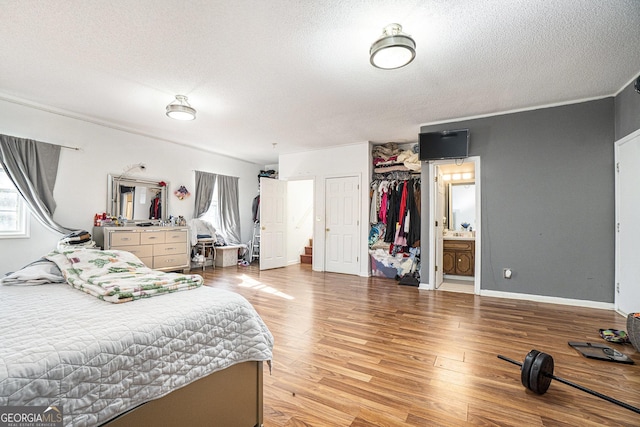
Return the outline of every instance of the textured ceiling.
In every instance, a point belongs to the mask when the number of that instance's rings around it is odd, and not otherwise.
[[[276,163],[278,154],[365,141],[416,141],[421,124],[613,95],[640,73],[640,0],[425,0],[340,0],[292,1],[85,0],[0,0],[0,98],[30,105],[118,128],[263,164]],[[395,70],[378,70],[369,65],[368,50],[385,25],[398,21],[417,43],[417,58],[405,68]],[[199,115],[194,122],[177,122],[164,116],[165,107],[177,94],[186,94]]]

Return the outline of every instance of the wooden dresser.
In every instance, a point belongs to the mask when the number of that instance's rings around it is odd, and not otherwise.
[[[158,226],[144,227],[93,227],[93,239],[103,250],[116,249],[130,252],[137,256],[145,265],[156,270],[169,271],[181,270],[186,273],[190,268],[189,231],[187,227],[162,227]]]
[[[460,240],[446,239],[443,242],[443,270],[444,274],[464,276],[474,276],[475,254],[475,240]]]

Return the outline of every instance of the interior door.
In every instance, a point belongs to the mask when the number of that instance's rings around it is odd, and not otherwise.
[[[349,274],[359,274],[359,234],[359,179],[356,175],[351,177],[327,178],[325,184],[325,199],[326,219],[325,242],[325,271]]]
[[[638,196],[638,188],[640,188],[640,130],[616,143],[616,218],[616,280],[615,309],[625,314],[640,312],[640,264],[637,258],[637,245],[640,240],[640,229],[637,223],[640,210],[640,200]]]
[[[287,182],[279,180],[267,178],[260,178],[260,245],[259,252],[260,270],[271,269],[285,266],[287,262],[286,255],[286,249],[287,235],[286,230]]]
[[[442,284],[444,271],[443,252],[443,233],[444,227],[449,225],[444,223],[445,213],[445,185],[439,166],[437,168],[435,188],[436,186],[436,200],[435,231],[436,235],[435,256],[436,264],[435,287],[436,289]]]

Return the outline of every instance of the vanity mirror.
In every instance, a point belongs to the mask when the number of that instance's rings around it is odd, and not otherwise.
[[[448,197],[447,210],[447,215],[448,219],[447,223],[450,230],[459,231],[463,230],[461,224],[465,223],[469,224],[472,229],[476,229],[475,218],[475,183],[471,182],[458,182],[449,184],[447,193]]]
[[[143,222],[151,220],[167,220],[167,191],[168,183],[162,187],[160,184],[161,180],[147,180],[129,177],[116,176],[109,174],[108,179],[107,210],[111,215],[120,216],[128,221],[137,222]]]

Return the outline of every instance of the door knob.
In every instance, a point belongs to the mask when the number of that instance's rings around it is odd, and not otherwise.
[[[330,232],[330,229],[328,228],[326,228],[326,232]]]

